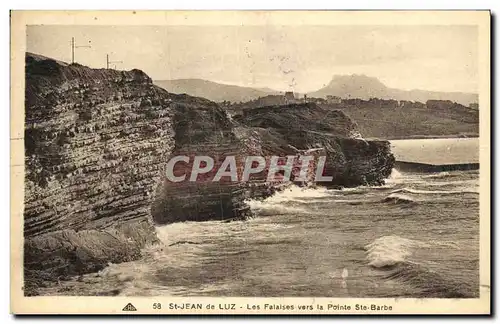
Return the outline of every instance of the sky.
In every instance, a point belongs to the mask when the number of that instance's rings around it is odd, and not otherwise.
[[[91,44],[91,48],[76,48],[75,62],[95,68],[106,68],[106,54],[110,55],[110,60],[124,62],[116,64],[116,68],[122,70],[141,69],[154,80],[197,78],[228,84],[304,92],[315,91],[329,83],[334,75],[363,74],[377,78],[389,87],[407,90],[416,89],[442,91],[477,92],[479,79],[478,72],[478,31],[476,26],[456,25],[444,26],[397,26],[296,26],[263,25],[259,26],[70,26],[43,25],[27,27],[27,51],[67,62],[71,61],[71,38],[75,36],[76,46]]]

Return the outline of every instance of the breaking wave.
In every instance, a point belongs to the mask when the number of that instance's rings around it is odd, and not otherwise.
[[[291,203],[308,203],[316,201],[314,200],[332,196],[328,192],[326,188],[301,188],[297,186],[292,186],[263,200],[255,199],[248,199],[245,201],[253,211],[259,216],[270,216],[279,214],[296,213],[308,213],[307,209],[304,208]]]
[[[422,177],[422,178],[427,179],[434,179],[447,178],[455,176],[449,173],[451,172],[444,171],[446,172],[440,172],[436,174],[427,175]]]
[[[330,195],[327,189],[322,187],[314,188],[303,188],[296,186],[292,186],[284,190],[276,193],[272,196],[265,199],[266,202],[271,203],[281,203],[293,200],[302,199],[309,199],[318,198],[329,197]]]
[[[392,193],[383,199],[382,202],[387,202],[395,204],[415,204],[417,201],[413,198],[407,195],[400,194],[396,193]]]
[[[389,177],[385,180],[386,184],[397,184],[401,183],[405,181],[406,177],[404,174],[397,170],[398,169],[393,168]]]
[[[478,175],[479,174],[479,170],[469,170],[465,171],[455,171],[447,172],[449,171],[440,172],[435,174],[423,175],[422,178],[425,179],[436,179],[457,178],[463,178],[464,175],[472,176],[474,177]]]
[[[398,236],[384,236],[375,240],[371,243],[365,246],[367,254],[366,258],[370,266],[377,268],[392,266],[407,260],[405,259],[412,254],[411,250],[416,247],[422,246],[427,246],[427,244],[413,240],[402,238]]]
[[[478,297],[479,290],[467,282],[454,280],[422,264],[411,260],[411,257],[417,249],[431,248],[435,245],[457,248],[456,246],[438,242],[434,243],[426,243],[397,236],[385,236],[377,239],[365,246],[366,254],[366,259],[369,265],[374,268],[384,272],[383,277],[386,280],[395,280],[410,285],[415,288],[417,292],[413,291],[412,296],[431,298],[473,298]]]
[[[392,193],[398,193],[403,192],[401,193],[421,194],[459,194],[468,193],[479,194],[479,190],[476,188],[465,188],[461,190],[421,190],[405,187],[406,188],[397,189],[391,192]]]
[[[246,202],[250,207],[253,212],[258,216],[271,216],[283,214],[298,213],[307,213],[306,209],[300,207],[294,206],[290,206],[263,201],[255,200],[250,200]]]
[[[392,270],[384,276],[384,279],[398,281],[415,287],[416,291],[411,294],[413,297],[430,298],[477,298],[479,294],[479,287],[474,287],[466,282],[454,280],[424,266],[409,262],[405,262]]]

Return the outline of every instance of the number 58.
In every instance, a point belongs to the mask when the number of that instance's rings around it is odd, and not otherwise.
[[[161,309],[161,303],[153,303],[153,309]]]

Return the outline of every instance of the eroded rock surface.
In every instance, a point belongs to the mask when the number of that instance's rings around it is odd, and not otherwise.
[[[330,110],[324,109],[313,103],[275,106],[257,108],[245,110],[242,115],[235,116],[236,120],[246,127],[257,130],[262,134],[261,145],[269,147],[269,151],[279,151],[279,146],[290,145],[301,151],[321,148],[318,154],[327,156],[323,176],[333,176],[332,182],[324,182],[320,185],[333,186],[352,187],[362,185],[380,185],[391,173],[395,161],[390,149],[389,141],[367,141],[362,138],[356,123],[340,110]]]
[[[205,99],[171,94],[153,85],[151,79],[140,70],[118,71],[107,69],[93,69],[76,64],[69,65],[36,55],[26,54],[25,154],[25,199],[24,220],[26,277],[54,277],[99,270],[109,262],[122,262],[138,258],[142,247],[157,241],[151,209],[154,202],[177,197],[185,198],[184,192],[173,190],[174,195],[154,196],[163,182],[166,163],[171,156],[181,151],[193,155],[204,149],[234,147],[238,150],[241,146],[232,133],[232,127],[226,113],[216,104]],[[198,215],[186,205],[179,209],[197,220],[216,219],[219,212],[202,207],[212,200],[225,206],[230,211],[244,209],[231,188],[214,196],[200,196],[200,192],[213,189],[195,185],[190,189],[190,201],[195,202]],[[166,205],[175,205],[174,198]],[[183,219],[173,217],[170,222]]]

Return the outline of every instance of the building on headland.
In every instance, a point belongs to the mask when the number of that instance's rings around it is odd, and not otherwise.
[[[398,107],[403,108],[406,106],[411,106],[412,102],[407,100],[400,100],[398,103]]]
[[[288,104],[296,103],[296,99],[294,94],[293,91],[286,91],[284,95],[285,103]]]
[[[331,95],[327,95],[326,99],[329,104],[338,104],[342,102],[342,99],[340,97]]]
[[[478,110],[479,108],[479,107],[478,103],[470,103],[469,106],[469,108]]]

